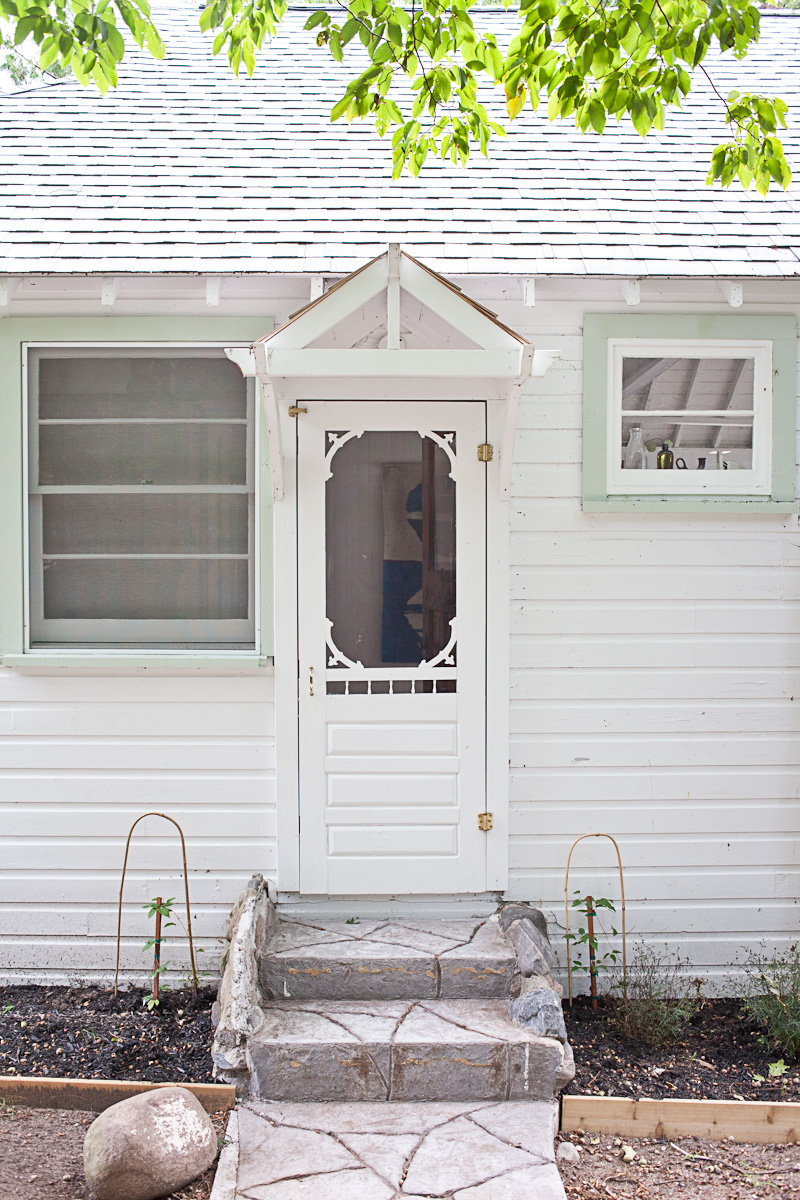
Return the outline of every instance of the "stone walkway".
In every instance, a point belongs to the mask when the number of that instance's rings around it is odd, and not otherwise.
[[[554,1160],[553,1142],[558,1111],[556,1103],[518,1102],[482,1103],[294,1103],[278,1102],[245,1102],[231,1119],[230,1143],[223,1151],[212,1200],[425,1200],[564,1200],[564,1192]]]

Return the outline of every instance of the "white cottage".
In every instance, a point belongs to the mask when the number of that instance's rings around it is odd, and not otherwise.
[[[392,182],[386,147],[366,129],[327,124],[342,74],[300,31],[306,11],[292,15],[252,80],[236,81],[179,13],[166,19],[170,55],[163,65],[137,54],[105,100],[66,80],[3,99],[0,289],[0,651],[0,980],[106,979],[113,968],[119,878],[127,830],[142,812],[163,812],[186,832],[194,929],[212,961],[231,903],[252,871],[269,876],[286,908],[333,913],[487,913],[504,897],[540,904],[559,929],[568,847],[584,833],[607,832],[620,842],[631,931],[665,942],[720,988],[743,946],[786,943],[797,933],[800,590],[796,465],[800,221],[792,191],[767,198],[704,187],[708,153],[723,132],[702,87],[693,106],[644,143],[625,126],[598,140],[527,114],[488,163],[427,166],[421,180]],[[133,841],[123,916],[123,971],[140,978],[147,898],[179,894],[179,850],[171,825],[149,816]],[[743,63],[714,62],[715,84],[793,94],[800,16],[765,13],[761,47]],[[618,892],[611,847],[593,839],[575,852],[571,887],[614,898]],[[481,15],[502,37],[509,18],[493,9]]]

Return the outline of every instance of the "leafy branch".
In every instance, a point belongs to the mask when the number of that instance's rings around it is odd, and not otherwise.
[[[304,27],[337,63],[356,47],[363,58],[331,113],[332,120],[371,120],[382,137],[392,132],[393,174],[417,176],[429,154],[465,164],[475,149],[487,156],[493,138],[507,136],[506,128],[491,117],[480,97],[481,87],[501,88],[509,121],[513,122],[528,103],[535,112],[544,102],[551,120],[571,118],[582,132],[603,133],[609,118],[630,120],[641,137],[663,126],[667,109],[680,109],[698,74],[708,80],[731,135],[713,151],[707,183],[751,185],[764,196],[773,182],[787,188],[792,175],[777,131],[786,126],[787,105],[777,97],[733,91],[723,98],[704,63],[712,46],[741,60],[759,39],[761,15],[751,0],[520,0],[513,14],[519,29],[504,50],[491,32],[477,30],[472,16],[473,0],[412,0],[410,8],[390,0],[334,0],[340,12],[314,7]],[[145,0],[0,0],[0,11],[14,26],[14,47],[31,38],[39,48],[39,66],[43,71],[57,60],[85,85],[92,79],[102,92],[117,83],[117,69],[125,51],[124,26],[139,46],[162,58],[164,47]],[[210,0],[200,16],[200,29],[214,34],[214,54],[225,52],[233,70],[252,73],[265,40],[273,39],[288,9],[288,0]]]

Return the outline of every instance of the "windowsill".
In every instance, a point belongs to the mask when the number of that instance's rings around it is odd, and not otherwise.
[[[31,651],[23,654],[6,654],[0,660],[2,667],[18,671],[54,674],[97,674],[166,675],[189,674],[224,675],[249,674],[253,671],[273,672],[273,657],[255,654],[207,653],[127,653]]]
[[[798,511],[798,501],[776,501],[766,497],[727,496],[717,494],[712,496],[661,495],[612,496],[602,499],[582,499],[582,510],[589,512],[615,511],[620,512],[635,510],[644,511],[671,511],[689,513],[701,513],[710,511],[790,514]]]

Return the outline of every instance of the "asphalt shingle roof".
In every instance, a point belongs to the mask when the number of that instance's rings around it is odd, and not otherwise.
[[[793,190],[760,196],[705,186],[710,151],[725,135],[721,110],[700,78],[686,112],[669,114],[666,132],[641,140],[627,123],[598,138],[528,112],[514,123],[508,141],[496,140],[491,160],[475,156],[467,170],[440,163],[427,164],[420,179],[391,181],[390,146],[367,125],[329,124],[328,115],[350,75],[300,30],[309,10],[289,13],[277,42],[262,55],[254,77],[235,79],[223,57],[213,59],[210,38],[199,35],[193,8],[158,16],[169,50],[161,64],[138,52],[126,58],[119,88],[103,98],[69,79],[0,100],[0,273],[44,272],[348,272],[396,241],[435,269],[450,274],[488,273],[541,275],[783,277],[800,275],[800,208]],[[761,44],[741,63],[729,55],[709,62],[714,82],[723,95],[732,87],[781,95],[798,109],[797,72],[800,14],[763,15]],[[513,20],[501,10],[488,10],[479,17],[504,40]],[[800,181],[800,137],[795,127],[783,139]]]

